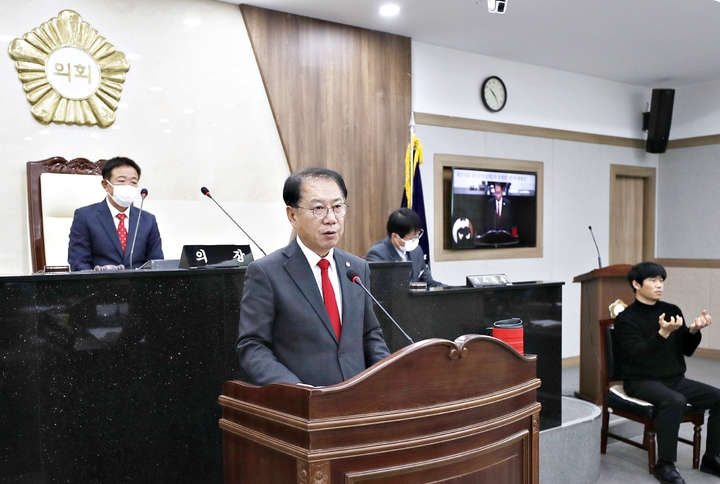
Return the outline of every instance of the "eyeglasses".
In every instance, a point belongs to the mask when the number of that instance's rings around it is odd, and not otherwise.
[[[416,237],[413,238],[409,240],[407,240],[403,238],[406,242],[411,242],[419,239],[423,236],[424,232],[425,231],[421,229]]]
[[[333,207],[317,206],[312,208],[308,208],[297,206],[295,208],[307,210],[312,211],[314,217],[319,220],[323,220],[329,213],[331,208],[336,217],[341,218],[345,216],[350,205],[343,203],[339,203],[332,206]]]

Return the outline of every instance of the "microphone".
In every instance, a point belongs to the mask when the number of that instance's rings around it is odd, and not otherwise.
[[[212,196],[209,190],[205,187],[201,187],[201,193],[209,198],[213,200],[213,201],[230,219],[248,238],[255,245],[256,245],[265,257],[266,253],[263,250],[245,231],[222,207]]]
[[[370,297],[375,303],[384,313],[390,320],[400,331],[409,342],[413,344],[414,342],[409,336],[395,320],[390,315],[363,284],[358,273],[354,269],[349,269],[346,274],[348,279],[352,282],[360,286]]]
[[[589,229],[595,245],[598,256],[598,260],[599,268],[602,268],[602,265],[601,258],[598,246],[591,226],[588,226]]]
[[[148,190],[145,188],[143,188],[140,193],[141,197],[141,204],[139,210],[138,218],[136,222],[136,225],[131,246],[130,257],[130,264],[129,269],[132,270],[133,266],[133,257],[134,249],[138,231],[139,225],[140,220],[143,208],[144,201],[148,194]]]

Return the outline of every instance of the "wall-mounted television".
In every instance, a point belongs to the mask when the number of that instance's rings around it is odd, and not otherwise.
[[[517,258],[535,258],[543,256],[543,162],[533,161],[441,154],[434,154],[434,210],[433,237],[435,246],[434,259],[440,261],[454,261]]]
[[[452,167],[451,226],[452,250],[483,249],[492,249],[516,247],[535,247],[537,242],[536,220],[537,216],[537,177],[534,172],[508,171]]]

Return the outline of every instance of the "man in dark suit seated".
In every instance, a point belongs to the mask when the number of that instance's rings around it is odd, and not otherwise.
[[[350,268],[359,274],[365,285],[369,285],[369,267],[363,259],[335,248],[342,236],[348,207],[346,203],[347,191],[344,181],[336,171],[320,168],[308,168],[292,174],[285,182],[283,193],[287,216],[298,236],[287,246],[253,262],[248,266],[243,290],[237,347],[241,367],[252,384],[263,385],[275,382],[298,383],[320,386],[336,384],[352,377],[389,355],[380,326],[373,311],[372,302],[362,289],[347,278],[346,273]]]
[[[97,267],[116,267],[122,265],[126,267],[138,267],[150,259],[163,259],[160,235],[155,217],[150,213],[143,211],[136,236],[136,227],[139,214],[139,209],[131,205],[138,195],[138,184],[141,173],[140,167],[130,158],[116,157],[107,161],[103,167],[101,184],[108,194],[107,198],[101,202],[80,208],[75,211],[69,238],[68,260],[72,271],[91,270]],[[133,252],[132,264],[129,259]],[[134,250],[131,244],[135,240]]]
[[[370,262],[395,262],[408,261],[412,262],[410,277],[410,282],[425,282],[428,287],[444,286],[444,284],[433,279],[423,251],[419,246],[419,239],[423,235],[420,219],[416,212],[408,208],[401,208],[392,213],[388,218],[387,227],[387,237],[374,244],[367,253],[366,260]]]

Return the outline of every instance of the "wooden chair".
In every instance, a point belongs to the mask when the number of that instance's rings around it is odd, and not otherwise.
[[[606,454],[608,436],[641,449],[648,451],[648,465],[649,473],[653,474],[656,458],[656,446],[654,420],[657,415],[656,408],[650,403],[628,397],[623,393],[621,375],[622,370],[619,347],[614,340],[614,319],[600,320],[600,355],[602,375],[604,386],[602,411],[601,444],[601,453]],[[694,427],[693,441],[679,437],[679,441],[693,446],[693,468],[700,468],[701,432],[704,421],[704,410],[688,406],[682,422],[692,422]],[[608,428],[610,413],[640,423],[644,425],[643,442],[639,443],[619,435],[610,432]]]
[[[27,162],[27,196],[32,265],[33,273],[43,270],[50,265],[67,265],[67,252],[69,231],[75,209],[102,200],[105,195],[100,183],[101,170],[106,160],[92,162],[82,157],[68,161],[60,157],[54,157],[43,161]],[[69,177],[68,175],[93,175],[93,178],[82,176]]]

